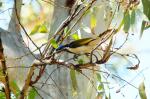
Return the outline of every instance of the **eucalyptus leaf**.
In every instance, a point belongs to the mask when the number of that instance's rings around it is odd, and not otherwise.
[[[52,39],[50,42],[54,48],[58,48],[58,45],[55,39]]]
[[[143,7],[143,11],[145,15],[146,15],[149,20],[150,20],[150,0],[142,0]]]
[[[124,31],[127,32],[129,31],[130,27],[130,22],[131,18],[130,20],[130,14],[128,10],[124,15]]]
[[[147,99],[146,92],[145,91],[145,87],[144,82],[142,82],[139,87],[139,92],[141,99]]]

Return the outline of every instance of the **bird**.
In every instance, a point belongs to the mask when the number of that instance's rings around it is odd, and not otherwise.
[[[56,47],[56,52],[58,51],[65,50],[69,52],[75,54],[79,54],[77,55],[82,54],[89,54],[98,46],[102,43],[109,38],[112,33],[112,31],[111,33],[112,29],[108,29],[108,30],[100,34],[99,36],[95,37],[81,38],[83,39],[76,40],[64,45],[60,45],[57,49]]]

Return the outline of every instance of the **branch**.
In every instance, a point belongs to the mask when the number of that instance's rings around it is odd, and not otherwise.
[[[3,83],[5,87],[4,88],[5,93],[6,97],[6,99],[11,99],[10,96],[11,91],[9,85],[9,79],[7,70],[6,61],[4,55],[2,41],[0,36],[0,60],[2,67],[2,71],[4,78]]]

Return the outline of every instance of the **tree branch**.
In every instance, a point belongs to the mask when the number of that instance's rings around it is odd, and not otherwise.
[[[10,95],[11,91],[9,85],[9,79],[7,69],[6,63],[4,55],[2,41],[0,36],[0,60],[2,67],[2,71],[4,78],[4,79],[3,83],[5,87],[4,88],[5,93],[6,97],[6,99],[11,99]]]

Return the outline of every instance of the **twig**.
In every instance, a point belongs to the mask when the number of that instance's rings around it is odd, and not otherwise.
[[[4,79],[3,83],[5,87],[4,88],[5,93],[6,97],[6,99],[11,99],[10,95],[11,91],[9,85],[9,78],[7,70],[6,61],[4,55],[2,42],[1,37],[0,35],[0,60],[2,67],[2,71],[4,78]]]

